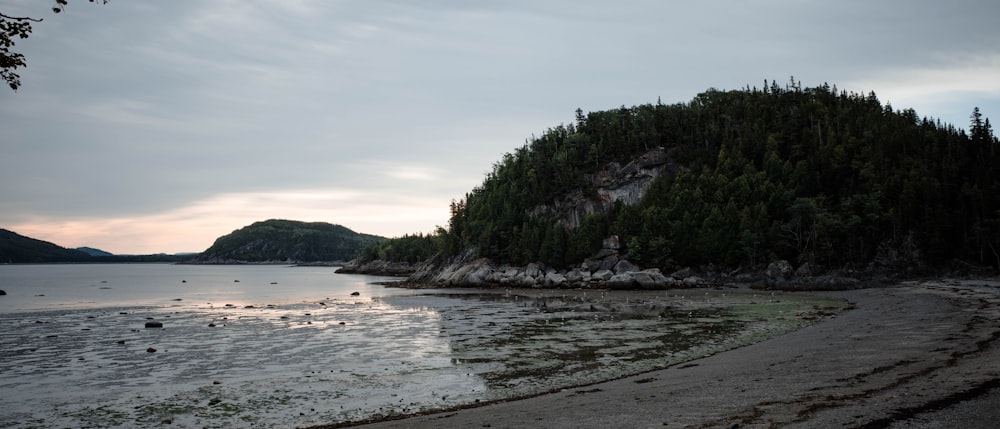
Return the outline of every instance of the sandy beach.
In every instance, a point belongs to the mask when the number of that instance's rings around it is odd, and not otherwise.
[[[929,282],[910,282],[888,287],[816,294],[847,299],[852,304],[850,310],[811,326],[755,344],[655,371],[617,380],[568,389],[538,397],[371,424],[363,427],[380,428],[452,427],[457,428],[610,428],[771,428],[775,427],[914,428],[994,428],[1000,420],[1000,281],[944,280]]]

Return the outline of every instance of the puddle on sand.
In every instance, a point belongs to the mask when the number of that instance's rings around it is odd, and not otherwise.
[[[0,389],[6,405],[0,412],[0,427],[302,427],[402,414],[533,394],[624,376],[714,353],[791,330],[843,308],[842,302],[799,295],[778,295],[747,292],[691,290],[658,292],[532,291],[503,292],[462,290],[362,299],[327,300],[280,306],[231,307],[182,305],[166,308],[134,308],[26,313],[0,315]],[[164,329],[143,328],[148,317],[164,323]]]

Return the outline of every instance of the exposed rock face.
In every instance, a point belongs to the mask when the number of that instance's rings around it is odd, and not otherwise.
[[[668,153],[662,148],[656,148],[623,166],[618,163],[611,163],[603,170],[587,178],[595,187],[593,194],[586,196],[582,190],[566,196],[549,205],[538,206],[530,211],[530,215],[559,219],[558,222],[571,228],[579,227],[582,216],[593,213],[609,211],[617,201],[629,205],[639,202],[655,179],[664,173],[675,174],[678,168],[669,162]]]
[[[604,240],[602,247],[593,257],[568,270],[558,270],[535,263],[522,267],[499,265],[488,259],[477,258],[475,249],[470,249],[449,260],[436,259],[425,263],[414,270],[407,281],[412,285],[467,287],[550,287],[639,288],[692,287],[705,283],[696,278],[689,280],[665,277],[658,269],[644,270],[624,258],[621,252],[623,247],[617,235]],[[552,203],[535,207],[528,214],[552,219],[569,228],[577,228],[585,215],[612,210],[616,202],[630,205],[639,202],[654,181],[663,174],[676,174],[680,168],[671,163],[667,151],[656,147],[623,166],[618,163],[611,163],[603,170],[587,177],[593,188],[570,194]]]

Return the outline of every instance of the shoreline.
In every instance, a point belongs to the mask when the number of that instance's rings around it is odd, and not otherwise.
[[[845,427],[868,428],[925,427],[991,427],[1000,417],[1000,334],[1000,282],[983,280],[943,280],[905,283],[889,287],[812,293],[850,301],[853,308],[813,325],[771,339],[655,371],[523,399],[458,407],[433,413],[354,426],[372,428],[455,427],[673,427],[678,428],[741,427]],[[316,428],[342,427],[346,425],[329,425]]]

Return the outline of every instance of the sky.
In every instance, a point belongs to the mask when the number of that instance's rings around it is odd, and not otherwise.
[[[843,90],[877,94],[880,100],[967,129],[973,106],[989,118],[1000,118],[1000,2],[993,0],[759,0],[675,1],[512,0],[508,1],[417,0],[113,0],[105,5],[71,0],[62,14],[51,13],[52,2],[41,0],[0,0],[0,14],[44,18],[14,50],[27,56],[18,92],[0,87],[0,227],[66,247],[90,246],[117,254],[201,252],[219,237],[254,222],[274,218],[335,223],[359,232],[389,237],[430,232],[447,223],[449,203],[471,191],[503,156],[549,128],[572,122],[577,107],[586,112],[658,102],[687,102],[705,89],[740,89],[776,79],[782,86],[793,77],[807,87],[829,83]]]

